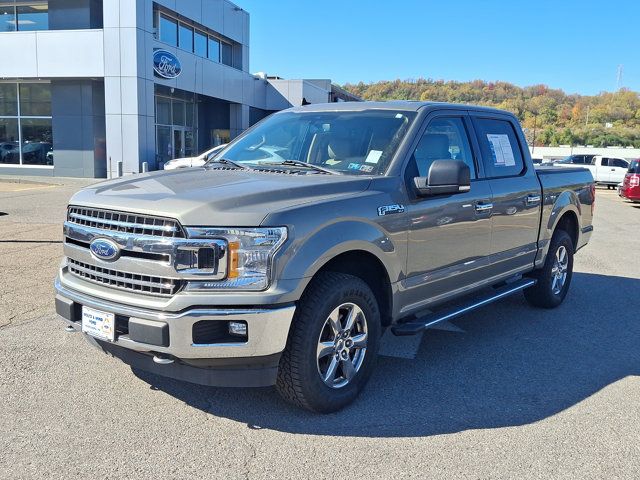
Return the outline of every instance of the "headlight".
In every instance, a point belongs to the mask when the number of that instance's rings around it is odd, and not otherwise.
[[[267,288],[270,282],[271,266],[274,254],[287,239],[287,227],[243,228],[201,228],[186,228],[189,239],[220,239],[225,241],[227,248],[224,256],[226,260],[226,277],[220,280],[212,281],[191,281],[187,286],[187,290],[230,290],[230,289],[259,291]]]

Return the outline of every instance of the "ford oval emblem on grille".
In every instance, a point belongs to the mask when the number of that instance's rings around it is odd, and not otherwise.
[[[93,255],[98,259],[107,261],[116,260],[120,254],[120,250],[117,244],[110,240],[102,238],[100,238],[92,241],[90,245],[90,249]]]

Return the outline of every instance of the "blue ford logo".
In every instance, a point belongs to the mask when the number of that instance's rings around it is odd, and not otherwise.
[[[107,261],[119,258],[120,250],[117,244],[110,240],[101,238],[93,240],[90,245],[90,249],[93,255],[99,259]]]
[[[181,65],[179,59],[173,54],[164,50],[156,50],[153,55],[153,66],[156,74],[161,77],[169,79],[176,78],[181,72]]]

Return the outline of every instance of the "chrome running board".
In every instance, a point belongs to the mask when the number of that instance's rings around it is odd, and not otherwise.
[[[532,286],[538,282],[535,279],[526,278],[510,283],[493,291],[490,295],[480,300],[474,300],[471,302],[442,310],[443,311],[434,312],[420,318],[403,323],[399,323],[391,327],[392,333],[397,336],[403,336],[414,335],[438,323],[447,321],[516,293]]]

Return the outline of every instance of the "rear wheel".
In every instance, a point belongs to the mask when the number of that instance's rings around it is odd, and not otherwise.
[[[537,285],[524,290],[525,299],[533,306],[544,308],[554,308],[562,303],[569,289],[573,270],[573,258],[574,246],[571,238],[565,230],[557,230],[552,237],[544,266],[540,270],[536,270],[531,276],[537,280]]]
[[[318,275],[309,286],[298,305],[285,350],[281,358],[276,386],[280,394],[285,400],[312,411],[326,413],[339,410],[353,401],[365,385],[372,372],[378,350],[381,327],[379,310],[374,294],[365,282],[356,277],[340,273],[326,272]]]

